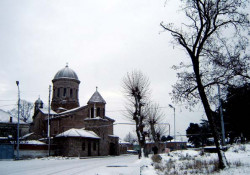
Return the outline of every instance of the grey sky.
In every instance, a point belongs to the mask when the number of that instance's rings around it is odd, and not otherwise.
[[[173,22],[182,20],[177,10],[178,6],[174,0],[170,1],[165,5],[165,0],[85,0],[75,0],[71,1],[65,0],[0,0],[0,53],[1,65],[0,74],[1,78],[0,89],[0,108],[6,110],[15,107],[17,96],[16,80],[20,81],[21,98],[33,102],[40,96],[44,103],[48,103],[48,88],[56,72],[69,63],[69,67],[76,72],[81,82],[79,93],[80,104],[85,106],[98,85],[99,91],[107,102],[106,108],[107,114],[118,122],[124,122],[125,120],[120,111],[124,109],[124,103],[125,99],[122,93],[121,82],[125,74],[134,69],[140,70],[150,78],[152,91],[152,100],[165,107],[163,111],[166,116],[166,122],[170,122],[173,134],[173,110],[167,107],[171,100],[169,94],[176,79],[176,72],[170,68],[173,64],[177,64],[185,58],[185,52],[178,48],[174,48],[170,42],[172,37],[161,29],[160,21]],[[201,119],[203,110],[201,106],[189,113],[183,106],[176,105],[176,131],[184,134],[190,121],[197,122]],[[116,125],[115,134],[123,137],[131,127]]]

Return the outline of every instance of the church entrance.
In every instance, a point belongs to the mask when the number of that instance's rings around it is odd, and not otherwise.
[[[91,156],[91,142],[89,140],[88,145],[88,156]]]
[[[116,155],[116,147],[114,143],[110,143],[110,149],[109,154],[112,155]]]

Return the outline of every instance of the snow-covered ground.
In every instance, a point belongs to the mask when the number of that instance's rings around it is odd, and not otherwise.
[[[27,175],[47,175],[51,174],[70,175],[126,175],[140,175],[140,161],[138,160],[138,156],[134,155],[121,155],[123,156],[96,158],[83,159],[75,158],[68,158],[57,157],[53,158],[53,157],[48,158],[27,160],[13,161],[0,161],[0,174],[3,175],[20,175],[18,174]]]
[[[201,153],[200,151],[188,150],[178,151],[174,151],[169,154],[161,154],[162,160],[157,159],[153,163],[152,158],[148,158],[144,160],[145,164],[142,170],[142,175],[153,175],[160,174],[158,175],[179,174],[203,174],[226,175],[234,175],[238,174],[245,175],[250,175],[250,144],[246,144],[244,145],[234,145],[225,152],[226,158],[230,165],[230,167],[220,171],[214,171],[213,169],[217,170],[213,162],[217,161],[217,154],[213,153]],[[200,162],[206,162],[203,164]]]
[[[213,161],[217,161],[217,154],[213,153],[201,153],[200,151],[190,150],[174,151],[168,154],[161,154],[162,159],[160,160],[154,159],[160,163],[153,162],[151,158],[145,158],[138,160],[138,155],[125,155],[112,157],[111,156],[96,158],[81,159],[77,158],[70,158],[54,157],[37,159],[14,161],[0,161],[0,175],[14,175],[21,174],[30,175],[37,174],[46,175],[50,174],[71,175],[75,174],[90,175],[147,175],[190,174],[203,174],[226,175],[233,175],[237,174],[246,175],[250,175],[250,143],[245,145],[233,145],[226,153],[227,160],[230,164],[230,167],[218,172],[219,171],[213,171],[214,165]],[[202,162],[206,162],[206,166],[199,164]]]

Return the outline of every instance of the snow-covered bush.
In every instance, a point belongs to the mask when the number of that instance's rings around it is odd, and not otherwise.
[[[160,155],[156,154],[157,155],[153,155],[151,158],[154,163],[160,163],[162,159],[162,157]]]
[[[246,146],[242,144],[236,144],[238,145],[233,145],[231,149],[231,151],[236,153],[241,152],[245,152],[246,150]]]

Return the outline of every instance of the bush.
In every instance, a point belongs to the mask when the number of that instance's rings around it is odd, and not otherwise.
[[[162,157],[161,156],[156,154],[157,155],[153,155],[151,158],[154,163],[160,163],[162,159]]]

